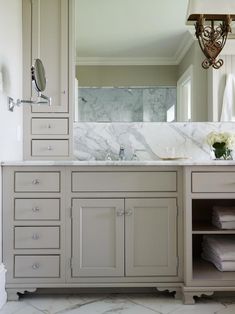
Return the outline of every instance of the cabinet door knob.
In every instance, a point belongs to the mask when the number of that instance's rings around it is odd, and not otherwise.
[[[133,210],[131,209],[130,209],[126,211],[125,214],[127,216],[131,216],[133,214]]]
[[[123,216],[124,214],[124,210],[117,210],[117,216]]]
[[[34,179],[33,181],[32,179],[32,184],[37,185],[41,182],[40,181],[39,179]]]
[[[49,145],[47,148],[50,152],[52,150],[52,146]]]
[[[37,207],[33,207],[32,210],[34,212],[39,212],[39,207],[35,206]]]
[[[51,124],[48,124],[48,129],[51,129]]]
[[[36,270],[40,268],[40,265],[38,263],[34,263],[32,266],[33,269]]]
[[[32,235],[32,239],[34,240],[38,240],[40,238],[39,234],[36,233]]]

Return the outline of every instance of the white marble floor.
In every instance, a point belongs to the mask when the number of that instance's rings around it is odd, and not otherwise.
[[[198,299],[195,305],[183,305],[181,301],[175,299],[171,296],[167,295],[153,294],[98,294],[94,295],[88,294],[81,294],[79,295],[28,295],[24,296],[17,302],[9,302],[0,310],[0,314],[38,314],[42,313],[47,314],[105,314],[113,313],[118,314],[155,314],[153,313],[172,314],[235,314],[235,298],[232,299],[227,297],[221,298],[204,298]]]

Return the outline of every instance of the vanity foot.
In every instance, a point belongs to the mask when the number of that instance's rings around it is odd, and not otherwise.
[[[7,300],[10,301],[18,301],[19,299],[19,293],[23,294],[27,292],[34,292],[38,289],[34,288],[28,288],[22,289],[8,288],[6,289],[7,295]]]
[[[186,305],[191,305],[195,304],[195,300],[194,297],[202,297],[203,295],[210,296],[214,294],[214,292],[212,291],[189,291],[185,292],[184,290],[183,295],[183,303]]]
[[[168,291],[170,293],[175,292],[174,297],[177,300],[182,300],[182,295],[183,297],[182,290],[180,287],[158,287],[156,288],[159,292]]]

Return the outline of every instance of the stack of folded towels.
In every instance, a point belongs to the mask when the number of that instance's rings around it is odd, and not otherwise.
[[[213,207],[212,218],[212,224],[218,228],[221,229],[235,229],[235,207],[223,207],[215,206]]]
[[[204,235],[203,237],[202,250],[202,258],[214,264],[217,269],[221,271],[235,271],[235,235]]]

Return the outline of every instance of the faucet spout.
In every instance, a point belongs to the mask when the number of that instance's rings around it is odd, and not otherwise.
[[[119,160],[125,160],[125,149],[123,145],[120,146],[119,155]]]

